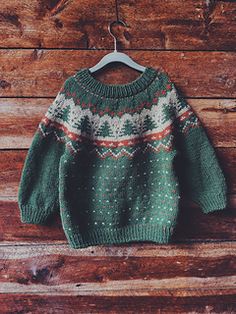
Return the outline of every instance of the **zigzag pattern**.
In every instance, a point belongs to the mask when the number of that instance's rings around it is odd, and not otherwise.
[[[106,148],[103,152],[104,148],[96,147],[89,149],[84,145],[80,147],[75,147],[70,139],[66,135],[62,136],[58,136],[57,132],[56,130],[44,131],[40,123],[38,130],[43,137],[45,137],[51,133],[56,139],[56,140],[65,144],[72,154],[77,154],[81,151],[85,151],[89,154],[96,154],[99,158],[104,159],[108,157],[112,157],[113,159],[117,159],[125,156],[131,159],[139,152],[145,154],[148,150],[152,151],[156,153],[163,149],[167,151],[171,151],[171,145],[173,137],[171,134],[165,145],[163,142],[159,141],[157,145],[153,145],[155,144],[147,141],[143,146],[139,145],[137,147],[133,147],[128,149],[124,148],[120,149],[117,153],[114,149]]]

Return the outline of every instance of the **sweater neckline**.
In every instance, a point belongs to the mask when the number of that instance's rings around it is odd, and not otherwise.
[[[78,71],[75,75],[77,80],[83,87],[87,89],[87,91],[91,91],[95,94],[101,97],[112,98],[120,98],[133,96],[138,93],[145,90],[152,82],[156,78],[158,71],[151,67],[146,67],[144,71],[134,80],[128,83],[124,84],[106,84],[100,81],[93,77],[92,73],[90,72],[89,68],[83,68]]]

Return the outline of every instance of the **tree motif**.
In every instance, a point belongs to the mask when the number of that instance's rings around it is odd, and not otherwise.
[[[121,130],[122,134],[124,135],[128,135],[137,134],[137,131],[134,125],[130,120],[126,120]]]
[[[143,128],[144,133],[146,131],[151,130],[157,127],[157,126],[154,120],[148,115],[146,115],[144,119]]]
[[[81,130],[81,134],[83,132],[89,135],[91,134],[91,125],[89,119],[89,117],[88,116],[84,116],[84,118],[83,116],[80,122],[80,125],[77,127]]]
[[[111,136],[112,134],[112,132],[109,124],[106,120],[101,127],[99,129],[97,133],[97,135],[105,137],[106,136]]]
[[[70,110],[70,106],[68,106],[64,108],[59,111],[58,110],[57,117],[58,117],[64,121],[68,122],[69,120]]]

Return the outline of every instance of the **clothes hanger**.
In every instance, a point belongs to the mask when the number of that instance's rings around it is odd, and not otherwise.
[[[108,30],[111,35],[114,39],[114,51],[105,55],[97,64],[92,67],[89,68],[89,71],[92,73],[99,70],[105,66],[106,65],[113,62],[119,62],[123,63],[136,70],[143,72],[146,70],[146,67],[139,64],[132,59],[127,54],[120,52],[117,51],[117,41],[116,37],[112,34],[111,29],[111,25],[117,23],[117,24],[121,24],[127,27],[127,25],[124,21],[120,20],[115,20],[117,21],[114,21],[108,25]]]

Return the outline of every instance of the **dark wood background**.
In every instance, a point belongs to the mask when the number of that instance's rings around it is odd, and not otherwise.
[[[107,29],[108,23],[116,19],[115,1],[19,0],[0,1],[0,106],[1,116],[0,139],[0,165],[1,169],[0,196],[0,285],[1,313],[236,313],[236,257],[236,174],[236,53],[236,5],[235,1],[191,0],[155,0],[119,0],[118,5],[119,17],[129,25],[128,29],[121,26],[113,28],[119,39],[119,49],[126,51],[136,62],[165,70],[174,81],[204,124],[213,144],[229,185],[229,205],[224,211],[205,214],[193,203],[182,199],[179,221],[174,237],[175,243],[168,245],[141,243],[107,246],[97,246],[77,250],[69,249],[58,215],[48,226],[27,225],[20,222],[17,195],[19,180],[26,154],[37,126],[65,79],[81,68],[92,66],[113,49],[113,40]],[[136,78],[140,73],[120,64],[103,71],[96,78],[106,83],[126,83]]]

